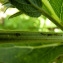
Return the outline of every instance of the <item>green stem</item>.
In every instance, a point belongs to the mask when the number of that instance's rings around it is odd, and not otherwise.
[[[48,0],[42,0],[42,1],[47,8],[51,14],[51,16],[59,22],[60,21],[59,17],[58,17],[50,4]]]
[[[32,5],[42,13],[42,15],[46,16],[47,18],[49,18],[52,22],[55,23],[61,30],[63,30],[63,25],[62,25],[60,20],[58,20],[57,16],[54,14],[54,16],[49,15],[46,11],[36,5],[31,0],[28,0],[31,4]],[[56,18],[53,17],[56,16]],[[57,19],[56,18],[57,18]]]

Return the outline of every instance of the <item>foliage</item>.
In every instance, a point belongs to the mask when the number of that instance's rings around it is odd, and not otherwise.
[[[58,43],[50,43],[52,44],[48,43],[50,44],[37,43],[33,44],[35,43],[32,44],[32,42],[30,45],[29,41],[27,44],[23,43],[23,45],[20,41],[20,43],[16,43],[16,45],[13,41],[13,43],[7,44],[3,43],[5,44],[0,44],[0,63],[53,63],[55,61],[57,63],[62,63],[63,59],[62,55],[63,53],[63,45],[62,45],[63,43],[59,42],[61,43],[56,42]],[[13,17],[14,17],[23,13],[29,15],[27,16],[35,17],[39,17],[41,14],[45,16],[51,20],[53,22],[59,27],[63,30],[63,23],[62,25],[63,21],[62,23],[63,19],[63,0],[9,0],[9,1],[12,5],[18,9],[19,9],[19,13],[18,13],[14,15],[12,15],[10,19],[12,19],[9,21],[12,21]],[[29,22],[30,20],[27,22],[26,20],[25,25],[27,25],[26,22],[30,24]],[[20,24],[20,20],[19,18],[19,22]],[[18,29],[20,27],[19,25]],[[32,26],[31,24],[30,26]],[[10,40],[9,42],[11,42]],[[58,59],[59,58],[61,59]]]
[[[33,1],[33,0],[28,0],[28,1],[24,0],[22,1],[22,3],[20,2],[21,0],[19,0],[19,1],[15,0],[15,2],[13,3],[14,0],[9,0],[11,3],[13,5],[20,10],[20,12],[22,12],[29,15],[29,16],[38,17],[38,16],[41,16],[38,13],[42,13],[45,16],[48,17],[51,21],[54,22],[56,25],[59,26],[60,28],[63,29],[63,26],[62,26],[62,18],[63,17],[62,14],[63,12],[62,11],[63,11],[62,0],[59,0],[56,6],[56,1],[51,1],[50,0],[48,1],[48,0],[42,0],[42,3],[41,3],[41,0],[38,2],[38,0]],[[41,5],[39,5],[39,3],[42,4],[42,8]],[[31,5],[33,6],[31,8],[29,7]],[[19,3],[16,5],[16,3]],[[56,10],[56,8],[59,8]],[[37,12],[35,12],[36,10]],[[25,2],[28,2],[28,3]],[[34,9],[37,9],[37,10]],[[29,4],[27,5],[27,4]],[[21,7],[19,8],[19,7]],[[35,8],[33,9],[33,8]],[[33,10],[31,11],[31,10]],[[34,11],[32,12],[32,11]],[[38,3],[37,3],[38,2]],[[25,6],[26,5],[26,6]],[[55,5],[55,6],[54,5]],[[24,6],[24,7],[23,7]],[[25,10],[24,9],[25,9]],[[38,10],[38,11],[37,11]],[[45,10],[45,11],[44,11]],[[35,13],[34,13],[35,12]],[[36,14],[35,13],[36,13]],[[36,15],[36,16],[35,16]]]

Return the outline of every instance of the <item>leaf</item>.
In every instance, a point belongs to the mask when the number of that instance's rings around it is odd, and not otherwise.
[[[63,54],[63,50],[62,52],[63,46],[59,46],[57,47],[50,47],[46,48],[34,49],[33,52],[29,53],[28,56],[25,57],[28,59],[24,59],[24,63],[50,63],[54,61],[58,56]]]
[[[29,48],[14,47],[0,47],[0,63],[20,63],[21,62],[23,57],[28,54],[33,50]]]
[[[13,18],[18,16],[22,14],[22,12],[18,12],[14,14],[9,17],[9,18]]]
[[[50,3],[55,12],[59,18],[63,21],[63,0],[49,0]]]
[[[63,54],[63,46],[56,46],[52,47],[42,48],[40,47],[39,49],[37,45],[37,49],[36,47],[28,46],[17,46],[13,45],[15,46],[3,47],[0,46],[0,62],[3,63],[48,63],[52,62],[58,57],[60,57],[58,56]]]
[[[24,0],[18,0],[20,1],[16,0],[9,0],[11,3],[12,4],[17,8],[26,14],[32,17],[39,17],[41,14],[36,8],[31,5],[28,1]],[[36,5],[40,6],[41,8],[42,5],[41,0],[40,1],[36,0],[37,1],[34,1]],[[40,3],[41,3],[41,4],[40,5]]]
[[[59,19],[63,21],[63,0],[46,0],[43,2],[48,1],[50,3],[50,6],[46,7],[47,6],[47,3],[45,3],[45,5],[44,4],[42,8],[48,13],[51,15],[51,13],[50,10],[54,9],[53,10],[58,17]],[[52,9],[48,9],[48,7],[50,8],[51,5]],[[46,6],[45,6],[46,5]]]

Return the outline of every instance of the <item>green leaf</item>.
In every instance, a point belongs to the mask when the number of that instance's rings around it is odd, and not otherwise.
[[[56,15],[59,19],[63,21],[63,0],[44,0],[46,1],[43,0],[43,2],[45,6],[42,7],[45,9],[46,13],[47,12],[51,15],[55,14],[54,15],[54,17],[56,13]],[[44,2],[47,2],[45,1],[49,2],[49,4]],[[47,4],[48,4],[48,5],[47,6]],[[55,16],[55,18],[56,18],[56,17]]]
[[[14,46],[16,47],[0,47],[0,63],[18,63],[22,62],[23,57],[28,54],[33,50],[29,48],[18,47]]]
[[[63,21],[62,18],[63,20],[63,15],[62,17],[63,13],[63,0],[49,0],[50,3],[55,12],[59,18]]]
[[[63,54],[63,50],[62,52],[63,46],[59,46],[57,47],[51,47],[45,48],[35,49],[24,58],[24,63],[50,63],[54,61],[59,55]],[[26,58],[28,59],[25,59]]]
[[[18,12],[14,14],[9,17],[10,18],[16,17],[22,14],[22,12]]]
[[[63,0],[49,0],[50,3],[53,9],[60,20],[61,21],[59,21],[62,26],[63,24]]]
[[[18,0],[20,1],[16,0],[9,0],[11,3],[12,4],[17,8],[26,14],[33,17],[39,17],[41,14],[36,8],[31,5],[28,1],[24,0]],[[35,4],[41,7],[42,5],[41,0],[39,1],[37,0],[32,2],[36,3]]]
[[[17,46],[13,45],[15,46],[4,47],[0,46],[0,62],[3,63],[48,63],[52,62],[58,57],[60,57],[58,56],[63,54],[63,46],[56,46],[43,48],[38,46],[37,47],[27,46]]]

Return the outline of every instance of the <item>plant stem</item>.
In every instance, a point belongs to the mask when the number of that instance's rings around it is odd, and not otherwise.
[[[31,4],[32,5],[37,9],[40,10],[38,11],[42,13],[42,15],[43,15],[50,19],[53,23],[55,23],[62,31],[63,29],[63,24],[61,24],[61,21],[53,17],[56,15],[53,16],[49,15],[46,11],[36,5],[30,0],[28,0]]]
[[[42,0],[42,4],[43,2],[44,4],[47,8],[51,14],[51,16],[57,20],[58,21],[60,21],[59,17],[57,16],[51,5],[48,0]]]

